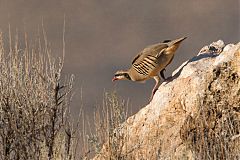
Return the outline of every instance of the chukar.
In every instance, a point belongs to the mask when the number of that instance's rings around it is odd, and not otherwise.
[[[154,78],[156,82],[156,83],[152,91],[152,93],[150,99],[151,101],[153,97],[160,84],[160,80],[159,73],[159,71],[161,76],[165,81],[164,71],[166,67],[166,66],[170,64],[174,56],[175,52],[179,46],[180,44],[187,37],[183,37],[175,40],[166,40],[161,43],[151,45],[142,50],[133,60],[130,69],[123,71],[121,70],[116,72],[112,81],[121,80],[142,81],[149,80],[147,79]]]

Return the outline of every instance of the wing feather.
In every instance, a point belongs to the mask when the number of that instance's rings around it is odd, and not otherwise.
[[[149,46],[144,49],[138,54],[134,58],[132,62],[132,67],[140,74],[146,76],[150,74],[155,68],[158,64],[158,59],[164,51],[168,46],[168,45],[163,43],[159,43],[154,45]]]
[[[132,64],[134,64],[139,57],[140,57],[142,53],[141,53],[137,55],[136,55],[132,61]]]

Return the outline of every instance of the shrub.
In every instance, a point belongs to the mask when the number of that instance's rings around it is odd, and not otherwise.
[[[48,47],[45,31],[43,29],[44,40],[39,38],[35,44],[28,44],[27,36],[25,36],[25,44],[20,49],[18,41],[18,36],[15,37],[16,39],[13,44],[11,34],[9,34],[9,49],[6,49],[3,39],[3,33],[0,34],[0,159],[4,159],[8,160],[13,159],[25,160],[30,159],[74,159],[77,142],[74,136],[78,132],[74,131],[70,116],[70,103],[72,94],[73,82],[73,75],[63,79],[61,75],[63,64],[63,58],[58,61],[51,57],[51,51]]]

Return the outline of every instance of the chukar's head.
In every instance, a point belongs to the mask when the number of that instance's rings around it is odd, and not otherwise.
[[[114,76],[112,80],[112,81],[121,80],[131,80],[131,76],[130,78],[129,73],[128,71],[117,71]]]

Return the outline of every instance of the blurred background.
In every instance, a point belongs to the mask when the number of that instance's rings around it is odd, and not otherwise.
[[[51,45],[53,55],[57,57],[62,55],[62,37],[64,17],[65,14],[66,26],[65,38],[66,46],[66,52],[64,70],[65,75],[75,74],[75,93],[72,104],[73,110],[77,110],[80,105],[81,89],[83,94],[83,101],[86,113],[90,115],[97,103],[101,105],[104,91],[111,91],[115,89],[122,98],[129,99],[130,109],[134,113],[147,104],[154,84],[154,80],[150,80],[145,83],[136,83],[128,81],[119,81],[113,84],[111,80],[116,70],[121,69],[128,69],[134,56],[146,46],[152,44],[157,43],[166,39],[174,39],[183,36],[188,37],[179,48],[173,61],[166,69],[166,76],[170,76],[173,71],[185,61],[196,55],[203,46],[217,40],[222,39],[226,44],[239,42],[240,38],[240,0],[187,0],[183,1],[179,0],[170,0],[166,1],[152,0],[87,0],[0,0],[0,29],[7,38],[9,23],[13,34],[17,30],[20,36],[27,32],[29,37],[35,38],[43,20],[48,39]]]

